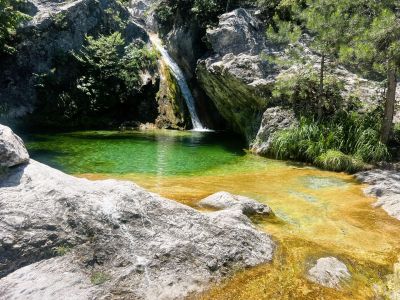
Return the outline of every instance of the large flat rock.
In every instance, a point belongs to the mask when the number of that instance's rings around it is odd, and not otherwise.
[[[113,180],[91,181],[70,176],[32,160],[27,164],[12,169],[8,177],[0,182],[0,278],[0,291],[1,299],[150,299],[180,299],[194,292],[202,291],[211,283],[240,268],[253,266],[271,261],[275,246],[269,235],[257,230],[240,210],[226,210],[210,213],[201,213],[189,207],[148,192],[132,183]],[[54,258],[56,252],[67,252],[63,257]]]

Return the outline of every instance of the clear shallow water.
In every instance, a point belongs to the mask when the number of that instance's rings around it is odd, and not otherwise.
[[[226,281],[199,297],[204,299],[368,299],[387,294],[394,287],[400,288],[400,280],[390,275],[400,255],[400,222],[388,216],[383,210],[373,208],[372,203],[376,200],[364,196],[361,185],[355,182],[350,175],[328,172],[246,154],[243,143],[232,138],[212,133],[158,131],[154,132],[119,133],[115,132],[85,132],[51,135],[39,135],[31,137],[28,147],[33,158],[59,168],[69,173],[92,179],[113,178],[131,180],[152,191],[194,207],[199,199],[221,190],[252,197],[271,206],[276,215],[272,218],[254,220],[259,228],[271,234],[279,246],[273,262],[252,269],[240,271]],[[321,256],[336,256],[346,263],[354,278],[340,291],[321,287],[308,281],[305,273],[311,263]]]

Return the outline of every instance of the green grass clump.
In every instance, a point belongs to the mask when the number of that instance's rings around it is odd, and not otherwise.
[[[329,150],[322,154],[315,159],[315,164],[319,167],[327,170],[336,171],[346,171],[350,173],[356,172],[364,168],[364,163],[360,160],[349,155],[347,155],[337,150]]]
[[[62,256],[66,254],[71,251],[72,248],[70,246],[66,245],[62,245],[55,247],[53,250],[54,253],[58,256]]]
[[[102,284],[111,279],[111,276],[103,272],[95,272],[91,275],[90,279],[91,283],[95,285],[99,285]]]
[[[380,142],[379,137],[379,122],[369,115],[362,115],[349,113],[336,116],[328,121],[317,122],[311,119],[301,119],[298,126],[278,131],[273,138],[270,151],[273,156],[280,159],[289,159],[313,163],[322,168],[335,171],[341,171],[354,172],[359,170],[369,163],[374,163],[386,160],[390,158],[390,154],[386,145]]]

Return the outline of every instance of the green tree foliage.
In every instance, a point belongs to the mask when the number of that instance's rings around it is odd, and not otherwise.
[[[17,8],[21,1],[17,0],[0,0],[0,54],[5,53],[12,54],[15,50],[12,44],[12,39],[14,38],[18,25],[23,21],[28,19],[28,16],[18,10]]]
[[[400,70],[400,3],[393,1],[371,1],[366,1],[366,4],[358,0],[348,5],[353,8],[351,22],[346,25],[356,28],[352,33],[348,40],[347,44],[342,45],[340,51],[343,62],[355,62],[368,71],[372,69],[381,74],[386,74],[387,82],[384,117],[383,119],[380,138],[383,143],[387,143],[392,129],[396,94],[397,80]]]
[[[372,71],[382,75],[386,74],[387,82],[384,116],[381,128],[381,141],[387,144],[393,121],[397,79],[400,67],[400,5],[398,1],[388,0],[379,1],[365,0],[301,0],[288,2],[292,17],[288,19],[276,14],[267,31],[269,37],[283,44],[293,43],[305,33],[311,36],[311,41],[308,45],[313,51],[318,53],[320,58],[320,76],[318,104],[318,115],[321,119],[323,112],[323,104],[330,99],[324,99],[325,72],[330,70],[326,67],[327,63],[340,61],[366,73]]]
[[[116,32],[108,36],[101,36],[96,39],[92,37],[87,37],[87,45],[78,53],[73,54],[75,58],[81,64],[84,74],[78,80],[77,88],[83,92],[88,98],[90,105],[90,110],[97,111],[108,110],[117,103],[123,103],[133,96],[140,87],[141,83],[140,74],[143,69],[155,68],[156,53],[148,50],[146,47],[139,48],[132,45],[125,47],[125,43],[120,33]]]
[[[327,64],[337,61],[340,46],[345,42],[349,28],[343,19],[348,17],[344,11],[346,7],[340,4],[341,1],[319,0],[307,0],[303,1],[284,1],[286,9],[291,11],[290,18],[277,14],[274,15],[273,21],[267,29],[267,36],[275,42],[285,45],[291,43],[298,47],[292,47],[289,54],[296,63],[300,55],[297,54],[303,50],[297,43],[305,33],[311,37],[307,44],[313,51],[318,54],[319,62],[319,84],[318,93],[316,101],[318,118],[321,119],[323,115],[323,105],[330,100],[325,98],[325,88],[324,88],[327,70],[329,71]],[[314,65],[314,61],[308,64]]]
[[[127,46],[119,31],[107,36],[101,35],[97,38],[91,37],[86,38],[86,44],[81,51],[72,53],[72,64],[76,69],[72,71],[77,74],[75,78],[71,78],[69,82],[62,81],[63,75],[59,76],[57,68],[53,69],[50,73],[39,76],[39,96],[40,100],[38,110],[47,116],[61,119],[67,122],[74,122],[81,121],[85,124],[85,119],[96,119],[101,123],[101,118],[107,116],[112,119],[119,115],[131,112],[133,108],[138,106],[138,97],[142,84],[141,74],[145,70],[152,70],[156,69],[157,53],[143,45],[139,46],[131,44]],[[93,122],[86,120],[86,123]]]
[[[298,116],[306,116],[312,118],[318,117],[318,110],[322,111],[324,118],[328,118],[343,110],[350,108],[357,104],[352,101],[346,102],[341,92],[345,85],[335,77],[331,76],[326,76],[322,94],[322,103],[318,102],[321,95],[319,83],[319,75],[312,67],[305,67],[299,68],[296,72],[292,71],[281,74],[277,79],[272,92],[272,101],[291,106]]]

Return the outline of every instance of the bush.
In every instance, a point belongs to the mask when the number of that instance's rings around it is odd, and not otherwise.
[[[160,25],[161,25],[164,30],[168,32],[172,27],[174,22],[174,18],[176,11],[173,6],[169,6],[167,2],[160,2],[158,6],[156,7],[154,12],[155,18]]]
[[[166,32],[170,30],[174,24],[175,21],[182,22],[186,24],[191,24],[194,20],[200,28],[204,29],[210,26],[215,26],[218,21],[218,16],[228,11],[247,3],[249,1],[235,0],[161,0],[158,4],[154,11],[156,20],[158,21],[161,26],[161,31]],[[178,14],[180,18],[177,18]]]
[[[68,245],[62,245],[55,247],[53,250],[54,254],[56,254],[58,256],[62,256],[66,254],[72,250],[72,248]]]
[[[92,284],[96,285],[100,285],[111,279],[111,276],[105,273],[101,272],[95,272],[91,275],[90,279]]]

